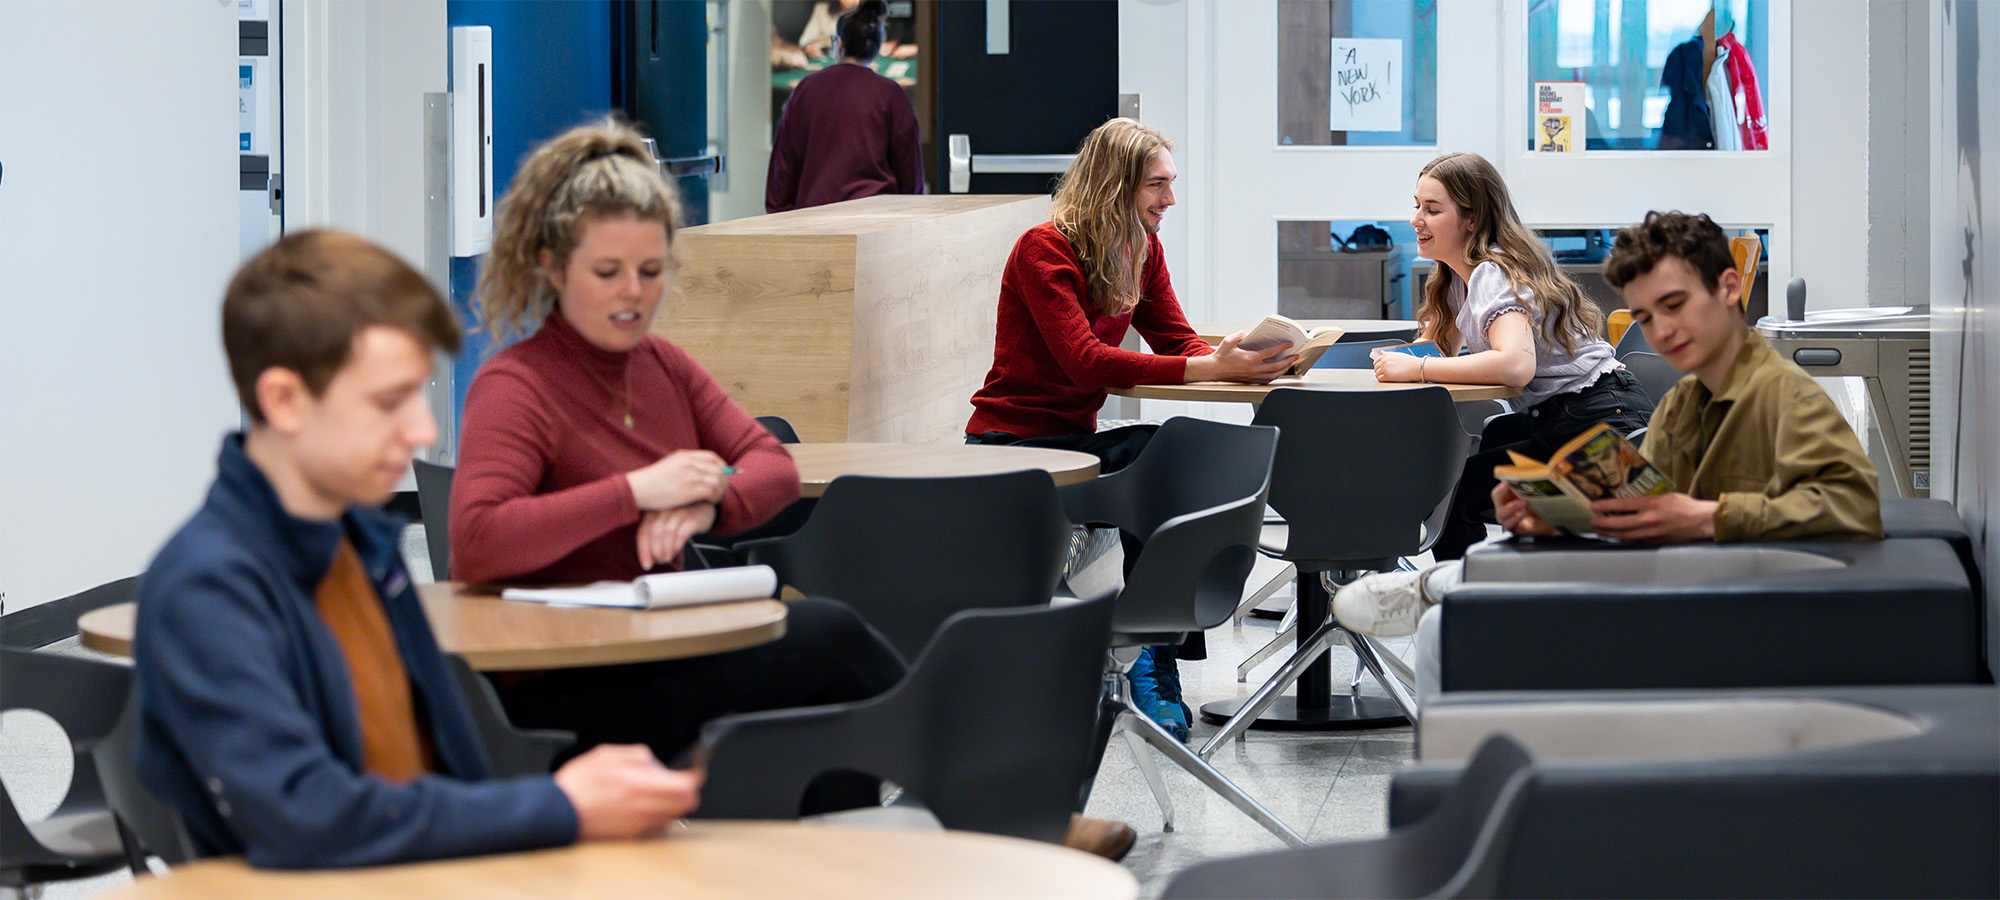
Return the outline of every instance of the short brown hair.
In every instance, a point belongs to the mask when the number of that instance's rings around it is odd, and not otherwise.
[[[296,371],[311,392],[318,396],[351,356],[356,337],[369,326],[384,325],[404,331],[431,350],[456,354],[461,344],[461,326],[442,296],[420,273],[388,251],[359,236],[331,230],[308,230],[286,235],[244,263],[229,283],[222,305],[222,337],[233,380],[241,402],[254,424],[266,421],[255,395],[257,379],[270,367]]]
[[[1721,274],[1736,267],[1728,237],[1708,215],[1652,211],[1639,223],[1623,229],[1617,236],[1611,251],[1603,265],[1603,275],[1612,286],[1619,289],[1650,272],[1666,257],[1682,258],[1698,275],[1711,293],[1718,288]]]

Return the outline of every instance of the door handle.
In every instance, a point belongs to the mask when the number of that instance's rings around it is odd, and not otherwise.
[[[1007,174],[1064,174],[1076,158],[1074,154],[997,154],[975,155],[971,152],[969,135],[953,134],[948,138],[949,192],[964,193],[969,190],[970,175],[976,173]]]

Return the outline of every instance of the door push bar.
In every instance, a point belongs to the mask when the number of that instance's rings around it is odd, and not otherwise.
[[[1072,154],[972,155],[969,134],[952,134],[948,139],[949,173],[949,193],[968,193],[970,177],[973,173],[1037,174],[1064,174],[1076,157]]]

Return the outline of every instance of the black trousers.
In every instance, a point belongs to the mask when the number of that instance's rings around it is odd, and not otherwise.
[[[1469,547],[1485,537],[1485,523],[1493,519],[1491,493],[1497,482],[1493,475],[1494,466],[1509,463],[1509,449],[1545,462],[1561,445],[1601,420],[1627,434],[1646,425],[1655,407],[1635,376],[1621,367],[1599,377],[1597,381],[1582,390],[1553,396],[1527,409],[1523,417],[1509,416],[1498,420],[1482,435],[1479,451],[1468,458],[1453,498],[1451,512],[1431,552],[1438,561],[1461,559]]]
[[[693,744],[703,723],[726,714],[849,702],[875,696],[895,685],[905,673],[905,662],[877,632],[846,606],[828,599],[790,601],[785,635],[777,641],[721,654],[642,663],[556,670],[497,688],[507,713],[516,726],[574,731],[579,740],[557,763],[602,743],[646,743],[662,761],[671,762]],[[873,780],[848,785],[841,797],[808,798],[809,812],[874,804]]]

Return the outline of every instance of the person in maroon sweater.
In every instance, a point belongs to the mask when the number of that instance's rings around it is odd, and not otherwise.
[[[1070,169],[1057,186],[1052,202],[1052,221],[1033,227],[1018,240],[1004,269],[998,307],[994,361],[984,383],[971,399],[974,410],[966,429],[969,443],[1032,444],[1099,454],[1106,472],[1124,467],[1143,447],[1157,426],[1132,426],[1097,434],[1096,417],[1110,388],[1206,381],[1269,382],[1287,370],[1289,343],[1256,352],[1239,349],[1240,332],[1211,347],[1194,333],[1174,294],[1157,232],[1167,209],[1176,203],[1172,187],[1176,174],[1169,139],[1133,120],[1120,117],[1106,122],[1085,138]],[[1155,353],[1128,352],[1118,346],[1134,327]]]
[[[1106,473],[1121,469],[1137,457],[1158,427],[1138,424],[1098,433],[1096,416],[1110,388],[1206,381],[1268,383],[1289,368],[1289,342],[1259,352],[1240,349],[1243,333],[1231,334],[1213,349],[1192,331],[1173,291],[1157,233],[1167,209],[1174,205],[1175,170],[1169,139],[1129,118],[1109,120],[1087,135],[1052,198],[1052,221],[1031,228],[1018,240],[1002,275],[993,366],[971,400],[974,411],[966,427],[968,443],[1029,445],[1088,452],[1098,456]],[[1149,647],[1132,668],[1135,701],[1157,722],[1184,741],[1193,715],[1180,696],[1176,658],[1205,659],[1204,637],[1196,632],[1179,646]],[[1139,353],[1119,348],[1129,328],[1136,328],[1155,353]],[[1127,539],[1127,563],[1137,556],[1138,541]]]
[[[482,325],[499,337],[539,324],[533,335],[501,351],[483,366],[468,391],[450,513],[453,577],[478,582],[590,582],[679,567],[686,540],[699,532],[738,532],[764,520],[799,496],[798,472],[788,454],[681,349],[649,331],[672,269],[669,249],[678,203],[636,130],[608,122],[574,129],[535,150],[498,206],[494,240],[474,300]],[[905,666],[893,649],[847,607],[824,599],[791,602],[783,639],[759,647],[690,659],[553,671],[502,680],[497,687],[516,724],[576,731],[579,751],[601,743],[644,743],[669,760],[693,742],[703,721],[727,713],[855,701],[883,692],[900,680]],[[849,779],[807,799],[820,810],[876,803],[873,779]]]
[[[799,81],[787,101],[776,132],[767,177],[766,211],[773,213],[888,193],[917,194],[924,192],[918,124],[911,104],[900,85],[874,72],[871,64],[882,46],[888,9],[884,0],[865,0],[839,17],[835,52],[841,61]]]

